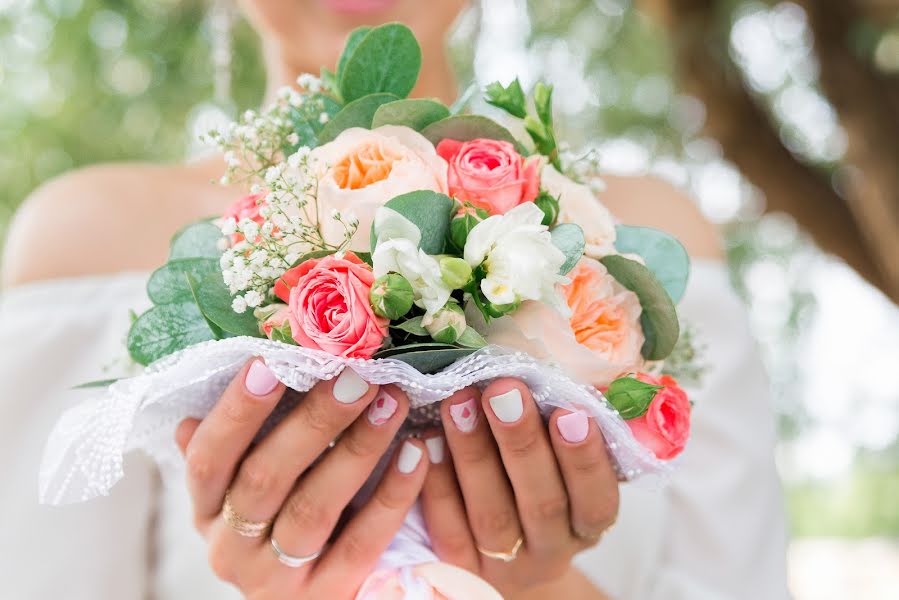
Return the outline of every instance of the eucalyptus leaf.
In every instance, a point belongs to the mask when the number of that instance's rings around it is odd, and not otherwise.
[[[487,342],[480,333],[476,331],[473,327],[468,326],[462,334],[456,341],[457,344],[464,347],[478,349],[486,346]]]
[[[156,305],[186,302],[193,300],[189,284],[186,276],[189,275],[195,279],[200,280],[210,273],[218,272],[220,269],[218,260],[211,258],[183,258],[170,261],[152,273],[147,284],[147,295]]]
[[[358,127],[369,129],[372,124],[372,120],[379,107],[383,104],[398,100],[397,96],[387,93],[378,93],[365,96],[347,104],[322,128],[317,137],[319,144],[324,144],[334,140],[340,133],[349,128]]]
[[[408,27],[399,23],[389,23],[372,29],[363,35],[355,44],[338,73],[341,96],[345,102],[351,102],[367,95],[378,93],[389,93],[404,99],[412,90],[417,80],[421,66],[421,50],[415,37]]]
[[[318,250],[314,251],[311,251],[302,255],[294,261],[290,268],[296,267],[297,266],[308,260],[313,259],[323,258],[330,255],[334,254],[336,252],[333,250]]]
[[[198,343],[215,339],[212,331],[197,306],[192,302],[156,306],[141,315],[134,323],[128,333],[127,346],[130,355],[138,364],[147,365],[163,357]]]
[[[519,152],[524,155],[528,152],[507,129],[489,118],[478,115],[456,115],[435,122],[424,128],[421,132],[423,136],[436,146],[442,139],[451,139],[463,142],[483,138],[504,141],[514,144]]]
[[[571,271],[577,264],[583,255],[586,243],[582,228],[578,225],[571,223],[563,223],[554,227],[550,232],[552,239],[552,243],[565,254],[566,260],[560,270],[560,274],[564,275]]]
[[[424,343],[422,344],[413,344],[389,349],[375,354],[373,358],[390,358],[405,362],[424,374],[430,374],[440,371],[458,360],[476,351],[471,348],[460,348],[448,345]]]
[[[404,99],[383,104],[376,110],[371,124],[372,128],[388,125],[399,125],[409,127],[418,131],[435,122],[449,117],[450,113],[448,108],[439,101],[428,99]]]
[[[617,225],[615,247],[622,254],[632,253],[641,256],[645,261],[648,268],[652,271],[668,293],[674,303],[679,302],[685,292],[690,270],[690,261],[687,251],[677,239],[663,231],[646,227]]]
[[[427,190],[420,190],[398,196],[388,201],[385,205],[413,223],[421,232],[420,248],[430,255],[441,254],[444,250],[452,216],[452,211],[455,205],[452,199],[443,194]],[[375,248],[377,240],[373,225],[371,231],[371,247]]]
[[[203,221],[186,226],[173,237],[170,245],[169,260],[188,258],[219,258],[223,252],[219,247],[219,243],[222,239],[223,235],[219,227],[208,221]]]
[[[642,307],[641,324],[645,340],[641,354],[648,360],[661,360],[667,357],[673,350],[679,336],[679,322],[674,305],[669,294],[650,270],[638,262],[616,255],[610,255],[599,260],[605,266],[611,275],[622,285],[636,294]]]
[[[348,61],[358,45],[362,40],[373,28],[369,26],[363,26],[357,28],[350,32],[340,57],[338,61],[336,73],[334,75],[338,86]]]
[[[112,379],[107,379],[90,381],[73,386],[71,389],[74,390],[91,389],[108,387],[119,380],[119,378],[110,378]]]
[[[426,337],[429,335],[426,329],[421,325],[423,318],[424,317],[418,316],[399,323],[390,325],[390,329],[397,329],[418,336]]]
[[[263,337],[259,329],[259,325],[250,308],[243,313],[236,313],[232,308],[233,297],[224,282],[221,273],[217,272],[208,275],[197,283],[194,289],[197,304],[203,316],[225,332],[239,336]]]

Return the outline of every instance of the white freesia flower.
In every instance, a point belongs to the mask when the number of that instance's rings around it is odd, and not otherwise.
[[[439,262],[418,247],[421,235],[417,226],[397,212],[389,208],[381,207],[375,212],[374,225],[377,242],[372,258],[374,276],[377,278],[391,272],[398,273],[407,279],[412,286],[414,304],[426,310],[422,324],[427,325],[438,311],[446,304],[452,291],[443,280]]]
[[[551,195],[558,198],[560,209],[558,219],[558,223],[574,223],[580,225],[584,232],[586,244],[585,254],[590,257],[597,258],[616,253],[615,247],[616,235],[614,218],[589,187],[575,182],[560,173],[551,165],[546,165],[541,174],[541,188]]]
[[[495,305],[505,305],[526,300],[537,300],[545,302],[564,312],[567,308],[555,289],[555,285],[569,282],[559,272],[566,259],[564,253],[552,244],[551,236],[547,227],[541,224],[543,213],[534,203],[528,202],[520,205],[501,215],[491,216],[475,226],[469,234],[464,250],[464,258],[474,269],[483,263],[486,270],[486,276],[481,282],[481,289],[487,299]]]

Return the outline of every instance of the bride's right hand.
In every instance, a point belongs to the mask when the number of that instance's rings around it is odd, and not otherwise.
[[[250,444],[286,390],[260,359],[254,359],[242,368],[204,420],[187,419],[179,425],[175,438],[186,459],[188,485],[193,501],[196,526],[209,543],[209,561],[217,576],[237,586],[247,598],[269,600],[305,598],[351,599],[398,530],[423,485],[428,463],[422,442],[410,439],[402,443],[368,503],[331,539],[341,513],[366,480],[396,434],[408,411],[408,399],[397,387],[369,385],[348,367],[335,379],[319,382],[258,444]],[[289,567],[290,556],[305,564]],[[331,451],[328,444],[339,437]]]

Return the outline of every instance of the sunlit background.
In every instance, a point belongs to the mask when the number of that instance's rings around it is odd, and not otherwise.
[[[703,24],[711,72],[722,72],[740,96],[718,95],[703,69],[685,76],[678,62],[691,47],[679,27],[690,14],[676,12],[679,2],[637,2],[640,12],[627,0],[536,1],[491,0],[462,20],[451,40],[461,81],[483,84],[518,73],[526,90],[540,77],[555,83],[558,119],[573,148],[595,148],[605,171],[628,174],[654,173],[690,189],[707,218],[725,227],[734,283],[744,296],[773,381],[781,438],[777,460],[785,484],[794,540],[790,552],[790,581],[798,600],[899,598],[899,378],[899,309],[838,259],[821,252],[791,215],[769,210],[776,195],[803,194],[803,169],[826,183],[823,189],[837,198],[851,169],[847,158],[848,138],[838,112],[821,86],[822,67],[808,14],[799,4],[732,1],[686,2],[710,7]],[[255,39],[246,25],[233,19],[229,5],[185,0],[0,0],[0,237],[18,203],[42,181],[80,165],[122,159],[175,161],[200,151],[196,134],[227,115],[259,103],[264,83]],[[854,55],[899,88],[899,11],[891,0],[880,0],[874,13],[851,25],[849,44]],[[750,173],[752,148],[735,148],[721,124],[722,114],[733,123],[760,116],[786,156]]]

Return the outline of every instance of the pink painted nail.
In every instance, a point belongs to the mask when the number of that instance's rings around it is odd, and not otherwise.
[[[464,402],[450,406],[450,415],[457,428],[463,433],[467,433],[473,430],[477,422],[478,412],[477,404],[474,398],[471,398]]]
[[[247,373],[245,380],[246,389],[252,394],[258,396],[264,396],[272,392],[277,386],[279,381],[262,360],[255,360],[250,367]]]
[[[396,411],[398,404],[396,400],[384,390],[381,390],[370,406],[367,415],[369,422],[373,425],[378,426],[387,422],[393,415]]]
[[[586,439],[589,431],[589,421],[587,416],[581,412],[574,412],[557,418],[557,424],[558,430],[565,441],[575,444],[582,442]]]

